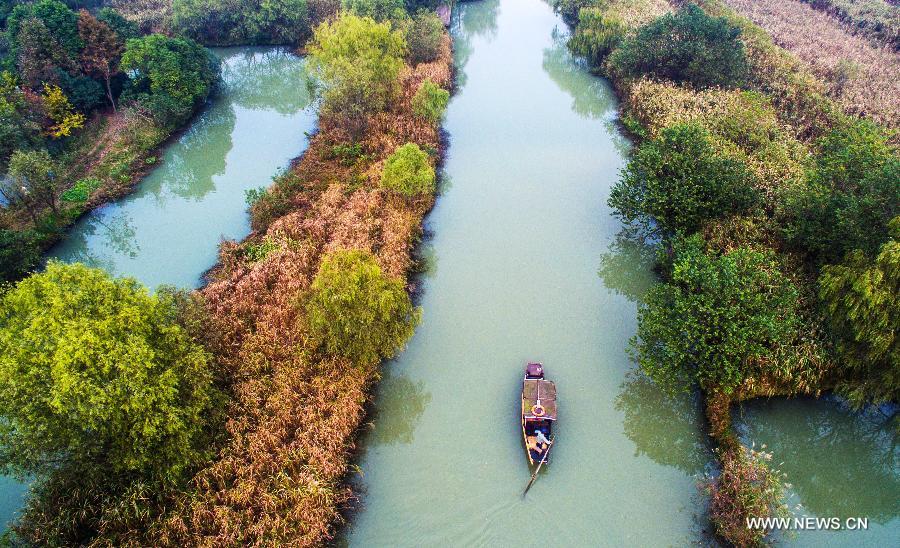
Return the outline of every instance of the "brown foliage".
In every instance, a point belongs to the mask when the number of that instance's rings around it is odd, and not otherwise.
[[[371,251],[387,274],[406,277],[411,263],[410,256],[423,217],[433,203],[431,198],[413,202],[394,200],[377,185],[378,166],[397,145],[414,141],[424,148],[440,151],[438,129],[412,116],[409,100],[425,77],[449,88],[451,59],[448,36],[444,39],[439,60],[403,71],[403,97],[389,112],[372,117],[368,132],[359,144],[364,153],[349,163],[333,150],[346,142],[337,126],[324,118],[303,157],[252,209],[255,233],[244,243],[224,242],[212,281],[202,292],[212,320],[209,328],[219,334],[213,351],[224,376],[229,379],[232,398],[228,411],[227,438],[218,458],[194,478],[192,490],[149,534],[162,545],[274,545],[313,546],[328,540],[343,508],[353,495],[344,483],[355,434],[364,414],[368,388],[378,375],[377,369],[361,368],[346,361],[321,355],[308,344],[301,305],[324,253],[341,247]],[[245,247],[263,241],[276,246],[263,258],[249,263],[244,256]]]

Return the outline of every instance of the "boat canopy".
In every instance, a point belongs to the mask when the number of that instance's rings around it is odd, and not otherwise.
[[[526,419],[542,419],[557,420],[556,388],[552,381],[541,379],[524,379],[523,396],[523,413]],[[544,410],[543,414],[535,414],[533,411],[538,402],[540,399],[540,405]]]

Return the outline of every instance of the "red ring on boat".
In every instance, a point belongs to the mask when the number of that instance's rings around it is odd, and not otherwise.
[[[539,417],[544,416],[545,412],[544,407],[539,405],[534,405],[531,409],[532,414]]]

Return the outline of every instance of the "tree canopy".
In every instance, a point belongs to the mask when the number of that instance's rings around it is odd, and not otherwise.
[[[51,475],[63,462],[101,473],[134,473],[159,481],[177,481],[207,450],[200,442],[213,392],[208,354],[175,323],[176,312],[171,302],[152,296],[133,279],[114,280],[100,270],[50,261],[45,271],[25,278],[0,298],[0,462],[23,474]]]
[[[761,252],[742,247],[723,255],[716,255],[705,250],[702,237],[698,234],[687,238],[676,238],[673,242],[673,260],[668,281],[652,287],[640,309],[637,335],[632,341],[632,349],[642,369],[663,388],[670,391],[685,389],[697,382],[706,389],[718,389],[730,394],[744,379],[759,373],[759,367],[770,359],[777,345],[790,343],[794,338],[799,319],[797,314],[798,292],[779,269],[771,252]]]
[[[352,131],[358,132],[364,128],[364,122],[369,115],[386,109],[398,91],[398,79],[406,47],[406,42],[401,31],[393,30],[390,22],[377,22],[370,18],[344,14],[334,21],[322,23],[315,31],[313,39],[309,46],[309,64],[312,72],[318,81],[323,111],[340,120]]]
[[[664,129],[658,137],[642,144],[624,170],[621,179],[612,190],[608,203],[627,224],[642,223],[646,217],[652,218],[665,233],[672,234],[679,231],[690,232],[696,231],[707,220],[745,211],[753,203],[755,194],[752,185],[752,176],[741,161],[726,156],[713,145],[708,131],[697,124],[677,124]]]
[[[311,287],[311,295],[306,305],[307,322],[314,337],[329,354],[348,358],[358,365],[374,365],[381,359],[393,357],[412,335],[419,318],[419,312],[411,303],[402,279],[385,275],[371,254],[358,250],[337,250],[325,255]]]
[[[429,161],[428,154],[420,149],[416,143],[406,143],[396,149],[394,153],[389,156],[385,162],[381,178],[381,185],[406,197],[413,197],[434,193],[436,177],[435,172]]]

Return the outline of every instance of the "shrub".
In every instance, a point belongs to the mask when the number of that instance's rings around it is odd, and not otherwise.
[[[3,442],[2,463],[23,474],[51,475],[61,463],[77,464],[98,474],[130,472],[165,483],[179,481],[208,451],[201,439],[212,394],[208,355],[174,323],[175,312],[131,279],[113,280],[100,270],[50,261],[46,271],[26,278],[0,298],[0,438]]]
[[[440,19],[434,12],[423,10],[417,13],[408,28],[406,35],[409,50],[408,55],[411,63],[415,64],[433,61],[438,58],[444,33],[444,26]]]
[[[41,249],[37,242],[37,236],[29,231],[23,231],[4,229],[0,229],[0,284],[16,281],[23,277],[39,264],[41,257]]]
[[[356,136],[365,128],[367,115],[386,109],[397,93],[399,72],[403,65],[402,58],[407,45],[401,32],[393,30],[389,22],[378,23],[371,19],[346,14],[331,22],[326,22],[317,27],[309,51],[309,67],[319,83],[318,92],[323,102],[322,109],[325,116],[335,118]]]
[[[741,85],[747,78],[747,62],[742,43],[739,39],[741,29],[729,26],[724,18],[712,18],[694,4],[688,4],[674,14],[666,14],[639,29],[635,35],[626,39],[610,57],[612,72],[622,77],[636,78],[645,74],[678,82],[688,82],[699,88],[715,86],[731,87]]]
[[[337,250],[326,255],[311,286],[311,295],[306,307],[308,325],[313,336],[329,354],[350,358],[356,365],[368,366],[395,355],[411,336],[419,318],[419,311],[413,307],[402,280],[385,275],[370,253],[358,250]]]
[[[579,20],[579,15],[584,9],[598,4],[598,0],[553,0],[552,4],[556,10],[569,25],[575,25]]]
[[[819,279],[820,297],[825,305],[838,345],[844,377],[838,387],[855,404],[860,405],[867,401],[897,401],[900,396],[900,334],[897,329],[900,324],[900,215],[889,222],[893,237],[882,246],[875,260],[868,259],[861,251],[852,251],[841,265],[825,266]]]
[[[0,191],[11,205],[25,208],[35,221],[38,212],[45,207],[50,207],[54,212],[58,212],[58,196],[60,182],[56,174],[59,170],[57,165],[46,150],[32,151],[26,151],[18,150],[10,157],[9,164],[8,176],[0,180]]]
[[[900,213],[900,159],[895,148],[887,142],[887,138],[877,127],[868,122],[858,121],[835,129],[819,141],[819,152],[815,157],[809,175],[809,184],[787,194],[781,213],[786,239],[795,246],[809,253],[817,262],[840,262],[848,251],[859,249],[872,258],[889,236],[888,221]]]
[[[612,190],[608,203],[627,224],[646,224],[647,217],[652,218],[663,232],[670,234],[680,231],[691,232],[698,230],[705,221],[745,211],[753,204],[755,194],[752,188],[752,178],[742,163],[723,155],[715,149],[706,130],[695,124],[677,124],[663,130],[660,136],[643,144],[623,171],[622,178]]]
[[[449,92],[445,90],[427,78],[422,83],[413,97],[411,103],[413,113],[417,116],[425,119],[434,124],[440,121],[443,116],[444,112],[449,101]]]
[[[668,282],[652,287],[639,310],[637,335],[631,342],[633,354],[644,371],[666,391],[686,390],[697,381],[705,390],[716,389],[729,394],[747,378],[756,375],[759,367],[772,357],[776,346],[791,344],[796,333],[798,292],[780,271],[771,252],[760,252],[743,247],[719,256],[706,252],[701,235],[686,238],[675,238],[672,247],[672,261]]]
[[[98,178],[91,177],[78,180],[73,186],[62,193],[61,198],[64,201],[76,203],[83,203],[87,201],[93,191],[100,187],[101,182]]]
[[[386,161],[382,172],[381,181],[382,186],[407,197],[413,197],[431,194],[435,189],[436,178],[434,170],[429,161],[428,154],[420,149],[416,143],[408,143],[398,147],[395,151]]]
[[[588,8],[581,10],[575,32],[567,44],[574,54],[584,57],[593,69],[598,69],[607,57],[622,41],[626,35],[627,29],[623,22],[613,16],[605,15],[603,10],[595,8]]]
[[[155,34],[128,41],[120,65],[122,71],[131,76],[131,94],[141,99],[142,103],[153,112],[163,126],[177,126],[187,119],[207,98],[218,78],[219,62],[210,52],[192,40]]]
[[[231,0],[175,0],[172,4],[172,25],[178,31],[208,44],[226,45],[247,44],[277,44],[296,45],[310,32],[307,0],[272,0],[247,2]]]
[[[404,0],[343,0],[343,5],[344,9],[353,14],[362,17],[367,17],[379,21],[399,20],[407,17]]]

